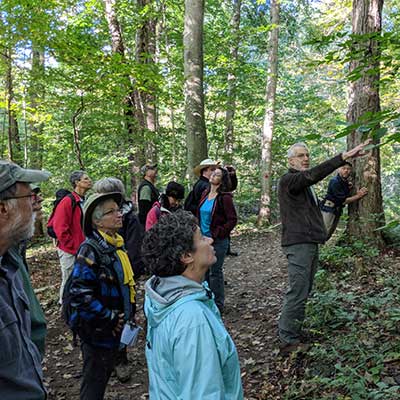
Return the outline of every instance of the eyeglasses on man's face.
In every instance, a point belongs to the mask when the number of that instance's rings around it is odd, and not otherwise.
[[[37,193],[32,192],[32,193],[24,195],[14,196],[7,197],[1,200],[23,199],[21,198],[30,198],[32,202],[36,202],[38,198],[38,197]]]

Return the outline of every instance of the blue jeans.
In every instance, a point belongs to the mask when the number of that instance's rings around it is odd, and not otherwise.
[[[224,239],[217,239],[213,242],[213,246],[216,253],[216,261],[210,268],[207,272],[205,278],[208,283],[210,288],[214,294],[215,298],[215,302],[220,311],[223,311],[224,305],[224,285],[223,266],[224,260],[229,244],[228,238]]]

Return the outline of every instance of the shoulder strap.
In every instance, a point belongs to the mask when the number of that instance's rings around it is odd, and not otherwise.
[[[100,245],[95,239],[88,237],[82,245],[85,244],[90,246],[94,250],[96,257],[98,260],[100,265],[105,266],[106,266],[111,262],[111,258],[113,258],[106,252],[104,252],[104,250]]]
[[[72,209],[73,212],[76,207],[78,203],[76,200],[74,195],[72,194],[74,193],[70,193],[66,196],[69,197],[71,199]]]

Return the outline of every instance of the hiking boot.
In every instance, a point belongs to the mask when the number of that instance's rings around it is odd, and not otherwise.
[[[234,257],[239,256],[239,252],[238,251],[234,251],[229,249],[227,253],[227,256],[232,256]]]
[[[279,354],[283,356],[288,356],[293,353],[296,352],[305,352],[309,349],[310,345],[300,342],[288,343],[281,340],[279,346]]]
[[[115,366],[115,372],[116,376],[121,383],[124,383],[128,381],[131,377],[131,371],[128,363],[122,363]]]

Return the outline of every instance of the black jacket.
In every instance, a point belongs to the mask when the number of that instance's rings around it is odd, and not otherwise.
[[[196,217],[197,215],[197,210],[204,191],[210,187],[209,181],[206,177],[202,176],[200,176],[200,177],[197,181],[193,187],[192,191],[189,194],[185,202],[185,207],[184,205],[185,210],[192,212]]]
[[[145,270],[141,254],[141,249],[144,233],[144,229],[139,220],[138,216],[134,213],[132,203],[130,202],[125,202],[122,207],[123,213],[123,226],[119,232],[124,239],[125,247],[127,251],[134,273],[136,279],[143,274]]]
[[[160,194],[158,190],[149,180],[143,179],[138,188],[138,214],[139,220],[143,227],[145,226],[146,220],[147,215],[153,205],[159,198]],[[151,193],[151,197],[150,201],[141,199],[141,190],[146,186],[150,187]]]
[[[327,238],[327,234],[319,207],[312,194],[310,187],[323,179],[339,167],[344,164],[341,153],[333,158],[324,162],[313,168],[303,171],[291,169],[284,175],[280,178],[278,193],[282,226],[282,246],[285,246],[302,243],[324,243]]]

